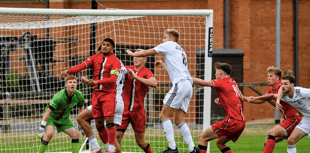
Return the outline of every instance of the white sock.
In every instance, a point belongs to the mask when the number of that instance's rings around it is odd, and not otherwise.
[[[195,146],[193,140],[189,129],[186,123],[184,122],[182,123],[178,126],[178,128],[182,135],[183,139],[189,147],[189,150],[190,152],[193,151]]]
[[[171,118],[167,118],[163,120],[162,121],[162,122],[165,133],[167,139],[169,144],[169,148],[174,149],[176,149],[176,144],[174,138],[174,132],[171,120],[169,119]]]
[[[296,146],[297,145],[288,145],[287,149],[287,153],[297,153]]]
[[[109,151],[114,152],[114,145],[109,145]]]
[[[107,151],[109,151],[109,145],[110,147],[109,143],[106,143],[105,146]]]
[[[98,148],[100,147],[97,140],[95,135],[93,135],[89,137],[89,142],[92,146],[92,148],[95,148],[93,149]]]

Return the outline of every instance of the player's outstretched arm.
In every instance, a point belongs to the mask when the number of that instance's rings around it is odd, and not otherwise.
[[[155,88],[157,87],[157,82],[155,78],[156,77],[152,77],[148,78],[148,79],[137,76],[136,73],[134,73],[132,69],[128,69],[128,71],[129,75],[130,75],[135,79],[139,81],[148,86]]]
[[[283,89],[282,85],[279,89],[276,100],[276,108],[277,110],[281,110],[282,108],[282,104],[281,106],[280,102],[284,94],[283,91],[282,87]]]
[[[193,82],[193,83],[198,85],[210,87],[213,87],[213,82],[210,80],[208,81],[193,77],[192,76]]]
[[[154,50],[156,49],[151,48],[153,49],[143,50],[142,50],[138,52],[133,53],[132,51],[127,49],[128,50],[125,50],[129,56],[136,57],[145,57],[151,55],[157,54],[158,53]]]
[[[265,94],[265,95],[254,97],[255,96],[245,97],[246,101],[247,101],[254,104],[261,104],[267,101],[267,100],[276,99],[276,98],[275,94]]]

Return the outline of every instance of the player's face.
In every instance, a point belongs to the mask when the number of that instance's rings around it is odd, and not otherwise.
[[[166,33],[164,33],[164,36],[162,41],[164,42],[169,41],[173,41],[173,37],[170,35]]]
[[[267,77],[267,81],[270,86],[272,86],[279,82],[279,77],[276,76],[274,72],[268,72]]]
[[[146,61],[146,57],[134,57],[134,66],[137,66],[135,67],[143,65],[143,67]]]
[[[103,41],[101,45],[101,50],[98,52],[102,54],[107,54],[112,53],[114,48],[111,43],[107,41]]]
[[[77,81],[74,79],[70,80],[69,79],[66,83],[66,87],[67,91],[75,91],[77,86]]]
[[[222,73],[223,72],[219,69],[215,69],[215,75],[216,79],[221,79]]]
[[[281,87],[282,85],[283,92],[287,93],[292,89],[292,85],[289,80],[282,80],[281,83]]]

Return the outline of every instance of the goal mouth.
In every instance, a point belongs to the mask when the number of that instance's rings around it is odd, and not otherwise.
[[[125,50],[150,49],[162,43],[163,34],[166,29],[175,29],[180,33],[179,44],[186,51],[189,72],[193,76],[201,78],[211,78],[210,58],[208,58],[208,51],[212,48],[211,35],[213,23],[213,10],[207,10],[93,10],[35,9],[0,8],[0,45],[1,49],[0,74],[0,153],[19,152],[35,152],[40,145],[40,140],[35,137],[35,133],[39,127],[45,108],[56,93],[65,87],[64,81],[59,81],[58,77],[61,72],[73,66],[83,63],[88,57],[97,53],[97,49],[104,38],[112,38],[116,45],[114,53],[125,65],[133,65],[133,58],[127,55]],[[152,71],[157,81],[157,88],[149,88],[144,100],[144,108],[147,116],[146,120],[145,139],[151,146],[153,152],[162,152],[168,145],[159,116],[161,110],[163,106],[163,99],[172,86],[168,73],[154,66],[154,62],[158,60],[164,61],[164,57],[159,54],[148,57],[145,67]],[[201,87],[194,86],[194,92],[189,105],[185,120],[190,129],[195,145],[198,141],[198,136],[210,123],[209,103],[210,91]],[[47,152],[70,152],[71,144],[71,138],[63,132],[59,133],[55,132],[47,148]],[[125,134],[121,144],[123,152],[144,152],[135,142],[135,134],[130,124]],[[178,128],[174,125],[175,142],[180,152],[188,152],[188,146],[183,140]],[[85,95],[85,106],[90,105],[92,87],[84,84],[79,81],[77,89]],[[86,69],[74,75],[80,80],[83,75],[92,78],[91,69]],[[78,114],[78,108],[72,108],[70,118],[77,128],[76,118]],[[92,128],[101,147],[105,146],[100,140],[93,121]],[[80,135],[80,144],[85,140],[85,136]]]

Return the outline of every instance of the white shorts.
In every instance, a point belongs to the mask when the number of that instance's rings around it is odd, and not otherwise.
[[[117,100],[120,102],[117,102],[115,110],[114,119],[114,124],[118,124],[120,127],[122,120],[122,116],[124,108],[124,105],[122,100]],[[90,110],[91,113],[92,111],[92,107],[91,105],[86,108]]]
[[[294,128],[297,128],[308,134],[308,137],[310,137],[310,117],[308,117],[304,116],[300,123]]]
[[[182,109],[186,114],[188,109],[189,103],[193,93],[192,86],[191,82],[188,80],[180,80],[180,81],[174,84],[170,90],[165,96],[165,97],[163,101],[164,104],[171,108],[178,109]]]

